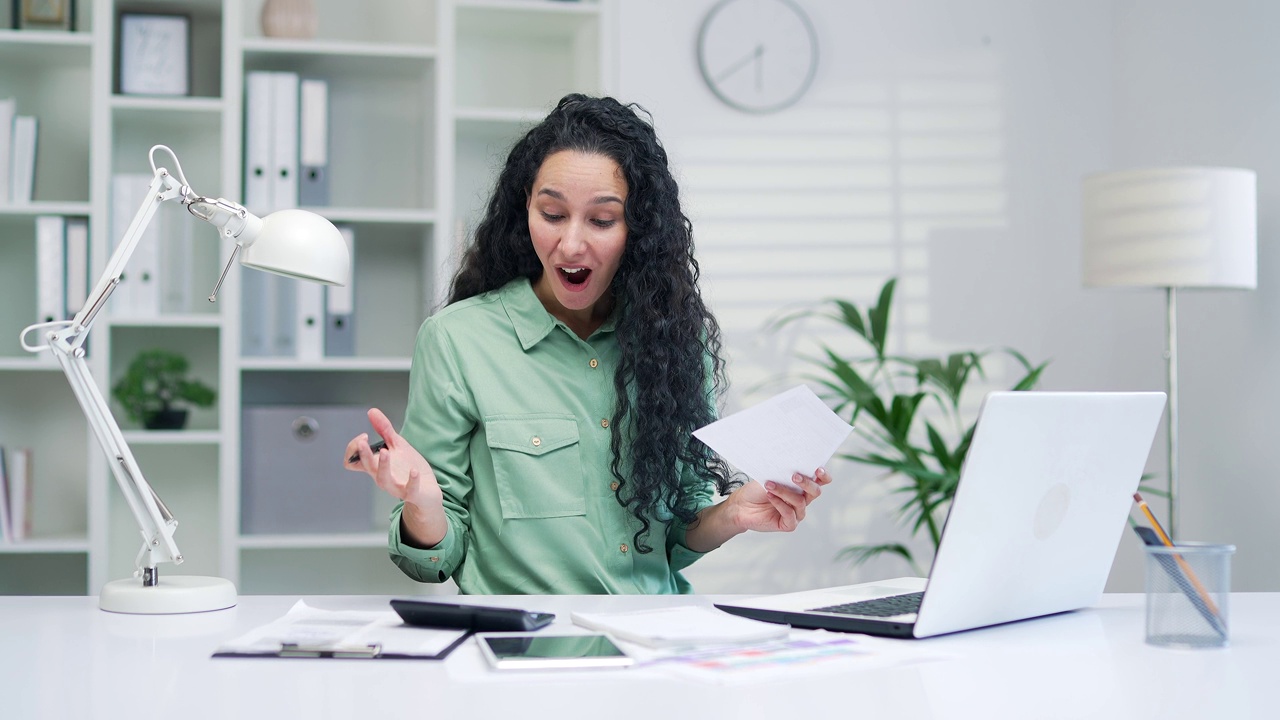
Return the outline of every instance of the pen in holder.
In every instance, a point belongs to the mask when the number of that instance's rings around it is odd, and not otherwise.
[[[1153,645],[1189,648],[1222,647],[1227,646],[1229,636],[1227,611],[1230,588],[1230,559],[1235,550],[1234,546],[1199,543],[1180,543],[1175,545],[1163,529],[1140,494],[1134,492],[1134,500],[1151,523],[1151,528],[1135,526],[1134,530],[1144,542],[1146,553],[1146,641]]]

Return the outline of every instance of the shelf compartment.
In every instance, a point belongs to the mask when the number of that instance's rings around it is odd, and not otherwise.
[[[125,441],[131,446],[162,445],[217,445],[223,441],[223,433],[218,431],[198,430],[160,431],[138,430],[122,431]]]
[[[436,64],[432,57],[346,56],[273,52],[245,55],[245,71],[296,72],[302,79],[322,79],[328,83],[329,128],[366,128],[360,132],[330,132],[329,146],[330,206],[418,212],[433,205],[435,194],[435,174],[432,164],[418,159],[436,156],[429,150],[435,142]]]
[[[90,198],[89,179],[91,100],[91,40],[87,33],[32,31],[0,31],[0,97],[13,97],[16,102],[15,114],[36,117],[38,124],[34,200],[50,202],[85,202]]]
[[[71,550],[56,546],[41,550],[27,549],[25,544],[16,546],[24,549],[12,551],[0,550],[0,595],[51,596],[82,596],[97,592],[96,588],[91,591],[87,588],[88,564],[87,542],[84,549]],[[41,544],[45,541],[31,541]]]
[[[602,83],[598,65],[600,50],[599,9],[593,4],[532,2],[459,4],[456,14],[457,33],[455,87],[458,106],[484,108],[551,108],[564,95],[570,92],[599,93]]]
[[[356,3],[349,0],[316,0],[315,4],[318,29],[315,38],[310,41],[317,44],[340,43],[387,43],[393,45],[423,43],[434,43],[437,36],[436,21],[436,2],[429,0],[379,0],[375,3]],[[246,45],[259,42],[285,42],[277,39],[264,37],[260,19],[264,0],[249,0],[244,6],[242,32]]]
[[[110,353],[111,377],[106,386],[111,387],[123,377],[130,362],[141,351],[158,348],[176,352],[188,359],[190,376],[219,391],[219,333],[216,328],[121,326],[110,326]],[[211,408],[191,408],[187,427],[192,431],[217,431],[220,402],[226,401],[220,397]],[[119,403],[111,399],[110,404],[123,429],[140,430],[139,425],[128,418]]]

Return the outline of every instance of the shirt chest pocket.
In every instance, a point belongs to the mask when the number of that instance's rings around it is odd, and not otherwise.
[[[585,515],[586,505],[577,420],[571,415],[549,414],[486,417],[484,424],[493,463],[503,519],[546,518]]]

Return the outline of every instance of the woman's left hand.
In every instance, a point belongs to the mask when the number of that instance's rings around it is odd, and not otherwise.
[[[734,504],[734,521],[739,529],[766,532],[792,532],[804,518],[808,505],[820,495],[823,487],[831,482],[831,477],[824,468],[818,468],[813,477],[797,473],[791,478],[799,490],[782,483],[770,481],[763,484],[753,481],[741,487],[728,498]]]

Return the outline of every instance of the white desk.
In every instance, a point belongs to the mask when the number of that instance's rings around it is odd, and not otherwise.
[[[464,644],[446,661],[210,659],[218,644],[282,616],[298,598],[246,595],[235,609],[195,616],[147,617],[113,615],[99,611],[93,597],[51,598],[0,597],[0,717],[27,720],[50,718],[286,718],[321,719],[592,718],[805,719],[830,718],[1280,718],[1280,594],[1234,594],[1231,599],[1232,648],[1213,651],[1174,651],[1147,647],[1142,640],[1142,595],[1107,595],[1099,608],[918,642],[956,657],[912,665],[747,686],[723,686],[629,671],[518,676],[458,672],[464,663],[480,662],[473,647]],[[553,611],[565,622],[571,609],[608,611],[711,600],[704,597],[562,597],[470,598],[476,602]],[[385,597],[307,597],[308,604],[328,609],[389,609]]]

